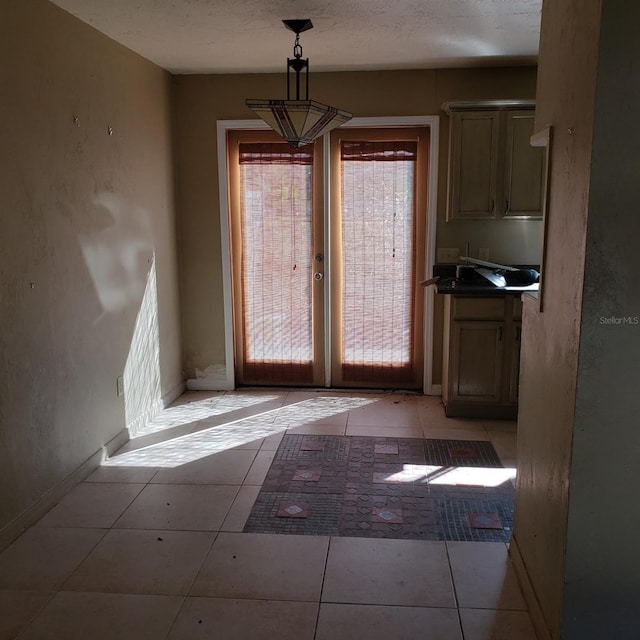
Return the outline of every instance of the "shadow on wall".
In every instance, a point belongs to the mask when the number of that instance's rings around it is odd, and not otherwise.
[[[139,306],[132,337],[124,369],[125,423],[131,435],[135,435],[144,424],[163,408],[161,400],[160,356],[156,270],[152,228],[147,211],[123,201],[119,196],[109,192],[102,192],[95,197],[94,204],[104,211],[106,224],[99,231],[78,236],[82,252],[103,310],[102,315],[95,320],[95,325],[107,314],[124,314],[130,309]]]

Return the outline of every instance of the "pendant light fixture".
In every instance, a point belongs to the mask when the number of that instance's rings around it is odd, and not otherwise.
[[[309,59],[302,59],[302,47],[299,41],[301,33],[314,27],[310,19],[301,20],[283,20],[284,25],[296,34],[293,50],[294,58],[287,58],[287,99],[246,99],[246,106],[252,110],[276,132],[293,146],[298,148],[310,143],[317,138],[351,119],[352,114],[309,99]],[[305,71],[305,98],[301,100],[301,73]],[[292,85],[291,78],[293,73],[295,88],[295,99],[291,98]]]

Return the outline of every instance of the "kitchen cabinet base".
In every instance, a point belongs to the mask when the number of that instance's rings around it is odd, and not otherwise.
[[[502,419],[513,419],[517,417],[521,328],[521,301],[514,296],[491,297],[458,295],[446,295],[443,340],[443,402],[447,417]]]

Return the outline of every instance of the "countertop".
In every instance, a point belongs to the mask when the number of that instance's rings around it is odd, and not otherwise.
[[[434,276],[441,277],[435,286],[438,294],[478,296],[493,296],[520,295],[524,292],[537,292],[539,284],[535,284],[526,286],[513,286],[497,287],[481,276],[476,276],[474,280],[468,282],[455,279],[455,266],[451,265],[435,265],[433,271]],[[535,266],[526,265],[527,268],[533,268],[537,270]],[[525,267],[525,265],[518,265],[518,267]]]

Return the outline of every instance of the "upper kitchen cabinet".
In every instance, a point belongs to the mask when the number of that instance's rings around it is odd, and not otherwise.
[[[529,145],[534,125],[534,112],[530,105],[501,107],[498,102],[486,103],[448,103],[443,107],[450,115],[449,179],[447,220],[495,219],[499,218],[538,219],[542,217],[542,194],[544,163],[544,156],[541,149]]]
[[[539,147],[531,147],[530,140],[534,132],[534,110],[508,110],[501,114],[506,130],[506,139],[504,157],[504,203],[503,216],[511,218],[542,218],[544,159],[543,150]]]
[[[499,152],[499,111],[463,111],[451,113],[449,163],[449,219],[483,219],[496,217],[496,199]]]

